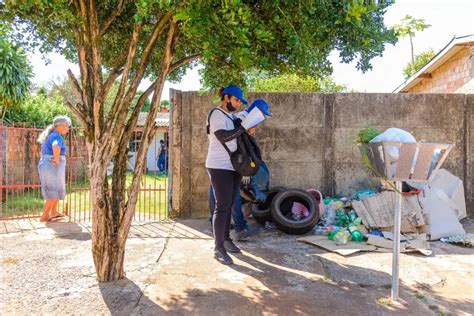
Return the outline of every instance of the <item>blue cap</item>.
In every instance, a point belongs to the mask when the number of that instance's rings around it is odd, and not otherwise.
[[[247,100],[243,97],[243,92],[241,88],[235,85],[229,85],[223,89],[222,93],[231,95],[239,99],[242,103],[246,105],[248,104]]]
[[[269,111],[269,106],[267,102],[263,99],[255,99],[252,103],[246,110],[249,114],[250,112],[250,111],[256,107],[264,114],[271,117],[271,115]]]

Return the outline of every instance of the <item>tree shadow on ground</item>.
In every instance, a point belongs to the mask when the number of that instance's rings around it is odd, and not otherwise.
[[[400,289],[400,295],[404,304],[400,306],[388,306],[379,298],[389,298],[390,294],[391,275],[387,273],[354,265],[342,264],[326,259],[321,256],[325,251],[315,247],[298,243],[298,248],[305,247],[305,253],[294,254],[291,246],[296,247],[296,237],[282,234],[278,232],[266,233],[250,242],[239,244],[245,252],[234,256],[247,264],[235,264],[230,267],[238,272],[258,280],[273,294],[261,293],[262,299],[266,299],[268,304],[281,307],[281,302],[289,299],[296,304],[301,312],[311,314],[318,313],[318,307],[329,307],[327,311],[344,310],[344,301],[357,302],[357,311],[373,312],[377,314],[384,311],[400,313],[405,313],[417,311],[440,313],[453,310],[470,314],[474,308],[474,300],[464,299],[455,299],[443,297],[432,287],[421,285],[417,288],[407,286],[401,282]],[[197,221],[187,220],[178,222],[212,237],[211,225],[206,221]],[[311,300],[301,300],[300,290],[306,293],[319,293],[313,298],[313,303],[319,306],[308,304]],[[322,275],[318,277],[308,277],[305,272]],[[278,249],[279,241],[289,247],[282,249]],[[333,306],[327,306],[326,302],[333,302]],[[334,296],[341,297],[335,301]],[[356,256],[364,256],[363,252]],[[464,254],[463,248],[459,254]]]

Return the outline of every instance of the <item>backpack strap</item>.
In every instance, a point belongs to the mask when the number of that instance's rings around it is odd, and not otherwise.
[[[213,108],[209,113],[207,119],[207,123],[206,127],[207,135],[211,134],[210,133],[210,121],[211,115],[212,115],[215,110],[216,112],[216,110],[221,112],[225,115],[233,122],[234,122],[234,119],[231,117],[221,109],[216,107],[217,108]]]
[[[213,108],[209,113],[207,119],[207,127],[206,125],[207,135],[211,134],[210,133],[210,118],[214,111],[216,111],[216,110],[221,112],[234,123],[234,121],[232,117],[231,117],[221,109],[216,107],[217,108]],[[232,152],[225,143],[222,143],[223,146],[226,151],[228,152],[229,156],[233,153]]]

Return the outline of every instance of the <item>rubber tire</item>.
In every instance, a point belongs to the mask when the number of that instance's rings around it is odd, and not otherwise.
[[[287,189],[283,187],[274,187],[269,190],[267,196],[266,200],[262,203],[256,204],[252,204],[251,209],[251,213],[253,217],[259,224],[263,225],[267,222],[272,222],[271,211],[271,205],[273,200],[277,194]]]
[[[319,220],[319,208],[312,196],[303,190],[295,189],[291,189],[281,192],[273,199],[271,209],[273,222],[278,229],[288,234],[299,235],[307,233],[312,230]],[[291,206],[293,202],[298,202],[303,204],[309,209],[309,216],[301,221],[296,221],[289,219],[284,215],[291,211]]]

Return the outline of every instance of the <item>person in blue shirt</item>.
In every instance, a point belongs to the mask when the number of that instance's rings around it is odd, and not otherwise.
[[[158,166],[160,172],[165,172],[163,171],[167,170],[166,165],[167,156],[167,151],[168,149],[164,142],[164,140],[160,140],[160,151],[159,153],[157,166]]]
[[[40,221],[45,222],[65,215],[58,213],[57,209],[59,200],[63,200],[66,192],[65,182],[66,154],[67,148],[62,136],[68,133],[71,123],[70,117],[64,116],[58,116],[53,119],[53,124],[44,129],[38,138],[38,142],[41,144],[41,156],[38,167],[38,170],[40,178],[42,195],[45,200],[44,209]]]

